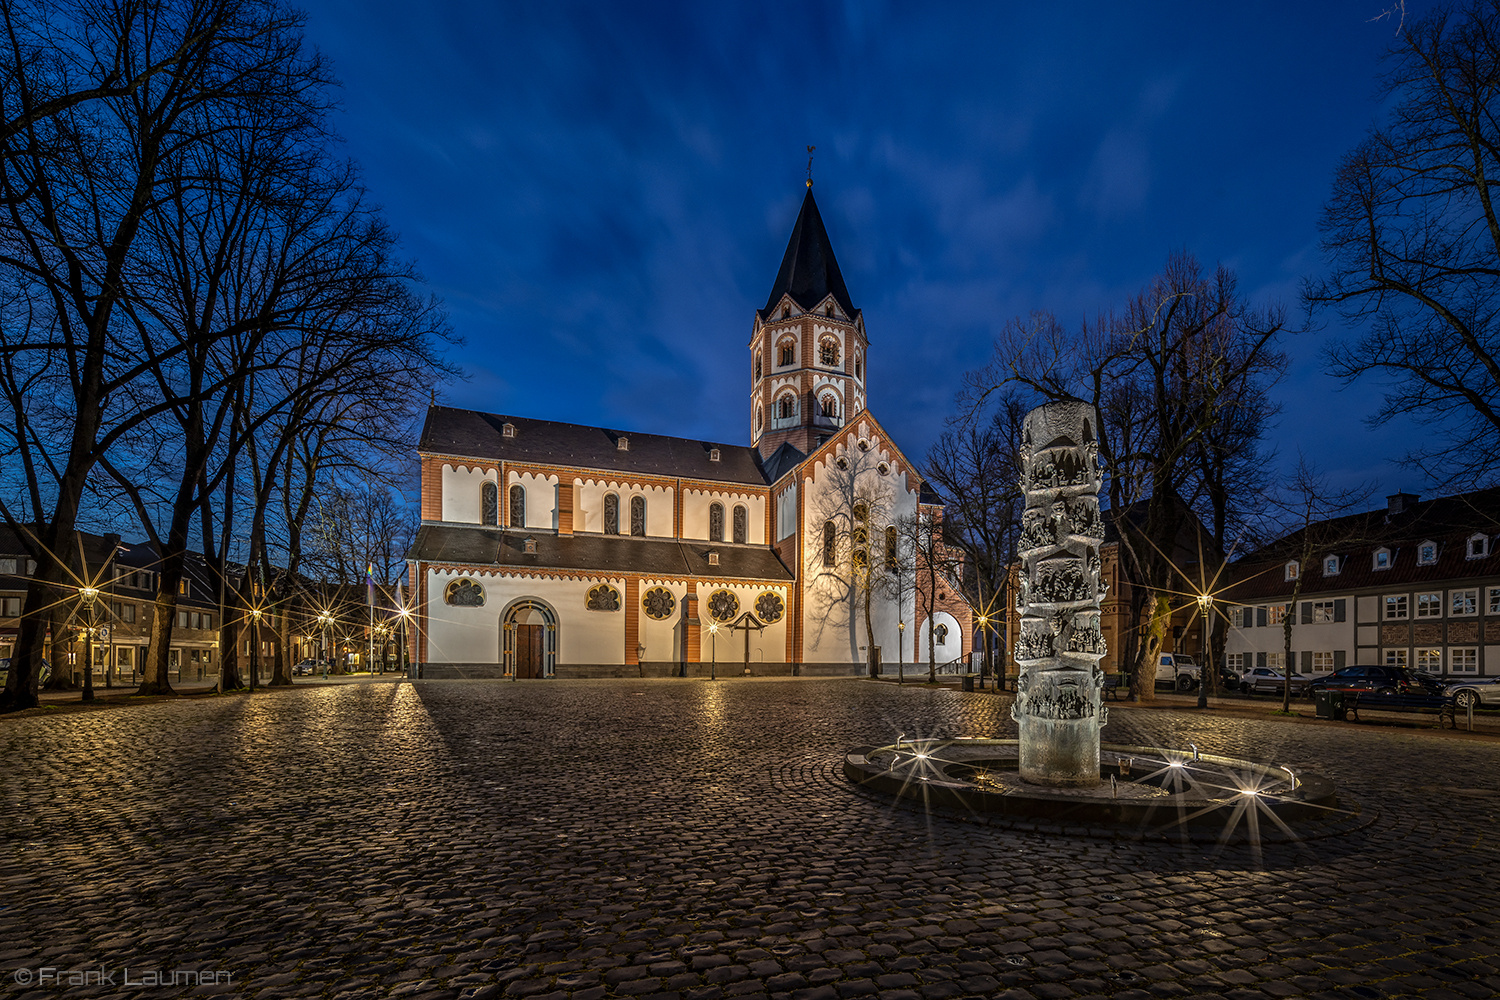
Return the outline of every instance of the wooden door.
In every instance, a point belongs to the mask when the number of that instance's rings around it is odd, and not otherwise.
[[[516,674],[519,679],[542,677],[544,663],[543,642],[543,625],[517,625],[516,630],[516,640],[515,652]]]

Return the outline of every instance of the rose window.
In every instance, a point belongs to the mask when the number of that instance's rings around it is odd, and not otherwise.
[[[734,594],[726,590],[720,590],[713,593],[708,600],[709,615],[715,620],[721,623],[731,621],[739,610],[739,601]]]
[[[669,591],[661,587],[653,587],[643,595],[643,608],[648,618],[659,621],[667,618],[674,612],[676,600]]]
[[[755,607],[756,616],[763,622],[769,624],[780,621],[784,614],[784,605],[780,596],[771,592],[765,592],[758,597]]]

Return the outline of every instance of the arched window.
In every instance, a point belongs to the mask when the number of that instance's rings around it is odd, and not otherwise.
[[[795,342],[789,338],[780,342],[778,346],[778,365],[782,367],[790,366],[794,363],[795,351]]]
[[[608,493],[604,496],[603,533],[618,535],[620,531],[619,524],[619,496],[614,493]]]
[[[822,410],[826,418],[832,421],[837,421],[839,418],[839,404],[836,396],[830,393],[824,396],[821,401]]]
[[[746,507],[742,505],[736,505],[733,509],[732,536],[735,543],[743,544],[747,542],[748,516]]]
[[[761,355],[757,352],[754,359],[754,379],[758,380],[762,378],[762,362]]]
[[[837,366],[840,361],[840,348],[837,340],[831,337],[826,337],[820,341],[819,350],[820,363],[830,367]]]
[[[646,535],[645,521],[646,511],[646,502],[644,497],[638,495],[631,498],[631,536],[643,537]]]
[[[857,355],[854,361],[854,374],[857,379],[862,379],[862,361]]]
[[[710,505],[709,512],[709,536],[711,541],[724,541],[724,509],[721,503],[715,502]]]
[[[825,521],[823,532],[823,566],[831,566],[835,565],[836,543],[836,530],[833,520]]]
[[[859,502],[854,505],[853,512],[853,522],[851,534],[852,549],[851,554],[854,566],[862,569],[867,565],[868,553],[868,508],[863,502]]]
[[[496,483],[487,480],[481,486],[482,524],[492,526],[498,526],[498,487]]]
[[[511,486],[509,497],[509,522],[512,527],[525,527],[525,488],[519,484]]]
[[[949,630],[947,624],[938,624],[933,631],[936,645],[945,645]]]
[[[888,526],[885,531],[885,561],[888,569],[895,569],[897,561],[897,529],[893,526]]]
[[[777,402],[779,419],[791,419],[794,415],[794,408],[795,400],[793,395],[789,394],[782,396]]]

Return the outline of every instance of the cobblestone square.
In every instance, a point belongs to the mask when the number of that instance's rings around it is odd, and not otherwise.
[[[607,997],[940,1000],[950,997],[1484,998],[1500,995],[1499,740],[1465,734],[1112,707],[1105,741],[1180,747],[1298,765],[1327,774],[1373,822],[1341,837],[1259,848],[1067,837],[1012,831],[893,808],[855,793],[838,770],[845,748],[907,736],[1015,736],[1005,697],[851,680],[372,682],[0,720],[3,862],[0,866],[0,965],[9,995],[603,999]]]

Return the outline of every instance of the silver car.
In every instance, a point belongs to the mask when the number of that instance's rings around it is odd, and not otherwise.
[[[1258,667],[1243,672],[1241,676],[1240,689],[1246,693],[1271,693],[1280,694],[1287,681],[1283,672],[1270,668]],[[1291,690],[1295,697],[1307,684],[1310,679],[1292,675],[1291,680]]]

